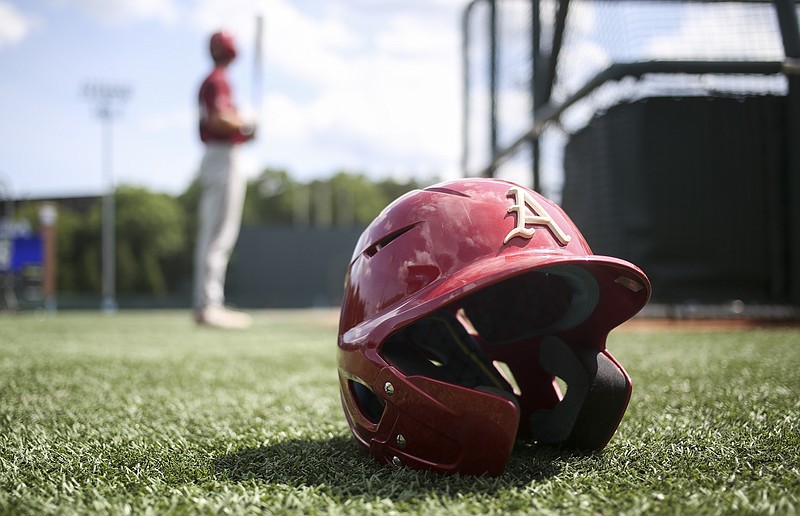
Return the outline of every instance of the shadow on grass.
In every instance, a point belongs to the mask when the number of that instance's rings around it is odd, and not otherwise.
[[[215,473],[236,482],[256,481],[298,487],[323,486],[336,496],[378,496],[400,500],[412,498],[426,492],[449,493],[468,492],[489,494],[506,489],[519,487],[554,476],[560,471],[562,463],[576,456],[551,448],[545,448],[521,444],[516,447],[504,474],[500,477],[445,475],[380,465],[370,458],[351,437],[338,436],[322,440],[293,440],[260,447],[240,450],[221,457],[214,464]]]

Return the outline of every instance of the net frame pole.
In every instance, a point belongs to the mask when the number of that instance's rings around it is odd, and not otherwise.
[[[475,2],[473,0],[464,11],[462,18],[462,111],[463,115],[462,122],[462,145],[461,168],[463,177],[467,177],[468,171],[469,129],[468,131],[470,113],[469,90],[469,77],[470,73],[469,58],[468,54],[470,41],[469,32],[469,21],[470,13]]]
[[[535,111],[547,100],[543,98],[544,91],[543,84],[547,80],[546,73],[545,58],[541,52],[541,31],[542,27],[540,15],[540,0],[531,0],[530,4],[531,22],[531,58],[530,96],[532,100],[530,118],[532,123],[535,119]],[[530,141],[532,184],[532,189],[540,193],[540,140],[537,138]]]
[[[483,175],[496,168],[501,161],[509,156],[528,141],[539,138],[548,123],[557,122],[565,110],[607,82],[614,81],[630,76],[638,78],[648,74],[672,74],[676,73],[697,74],[736,74],[775,75],[783,73],[785,63],[777,61],[643,61],[637,62],[612,64],[589,80],[581,88],[560,104],[547,103],[537,110],[532,127],[516,140],[496,153],[489,164],[481,171]]]
[[[492,161],[493,165],[486,169],[482,175],[486,177],[494,177],[496,170],[494,158],[498,153],[497,106],[498,68],[497,63],[498,51],[497,38],[497,11],[496,0],[489,0],[490,12],[489,22],[490,44],[489,54],[490,64],[490,106],[489,121],[490,125],[489,144],[491,151]]]
[[[788,82],[787,152],[786,183],[786,224],[785,235],[787,243],[787,252],[786,259],[788,275],[788,293],[790,302],[794,305],[800,305],[800,74],[800,29],[794,0],[773,0],[781,34],[785,57],[784,68]]]

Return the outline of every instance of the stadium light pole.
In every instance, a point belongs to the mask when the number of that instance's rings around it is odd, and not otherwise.
[[[100,119],[103,126],[102,151],[102,164],[107,190],[103,197],[102,214],[102,292],[101,309],[106,313],[113,313],[117,310],[116,291],[115,222],[115,206],[112,149],[112,129],[114,117],[119,113],[119,106],[129,97],[131,89],[125,85],[100,82],[88,82],[83,85],[82,94],[94,104],[96,116]]]
[[[2,215],[0,215],[0,288],[5,307],[10,310],[15,311],[19,308],[14,288],[14,281],[12,267],[12,246],[14,229],[13,227],[15,218],[14,209],[14,201],[10,187],[4,181],[0,172],[0,201],[3,205]]]

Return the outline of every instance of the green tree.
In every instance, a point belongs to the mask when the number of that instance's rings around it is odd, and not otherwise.
[[[243,212],[243,224],[254,225],[266,224],[275,225],[291,225],[293,221],[293,201],[296,197],[299,185],[292,180],[289,174],[285,170],[266,168],[255,180],[249,181]]]
[[[166,194],[152,193],[145,189],[131,186],[120,186],[116,191],[117,267],[117,280],[118,288],[121,293],[131,292],[164,295],[181,279],[165,275],[165,269],[170,262],[175,260],[186,251],[186,214],[176,199]]]
[[[123,185],[117,188],[115,200],[116,282],[118,292],[122,294],[133,293],[163,295],[175,288],[184,279],[186,262],[191,259],[191,250],[187,248],[186,228],[187,216],[178,200],[166,194],[154,193],[142,188]],[[56,225],[56,241],[58,290],[63,292],[90,293],[100,292],[102,280],[101,252],[102,246],[101,226],[102,220],[102,204],[100,199],[85,213],[78,213],[63,206],[59,207]],[[38,231],[38,207],[31,203],[19,214],[30,222],[34,230]]]
[[[56,222],[57,290],[70,292],[93,291],[100,289],[101,273],[99,265],[100,247],[100,241],[98,236],[99,226],[97,222],[93,224],[87,222],[87,216],[68,209],[61,208],[58,212],[58,217]]]
[[[162,295],[174,291],[191,279],[200,188],[196,179],[177,197],[123,184],[116,189],[116,227],[117,289],[120,294],[141,294]],[[242,223],[250,225],[330,225],[340,227],[363,227],[370,223],[385,206],[407,191],[424,186],[414,181],[403,183],[388,179],[377,183],[362,173],[340,171],[327,179],[319,179],[306,183],[294,181],[286,170],[267,168],[255,179],[248,183]],[[84,293],[99,293],[102,281],[101,250],[102,202],[99,198],[85,213],[59,206],[57,226],[58,291]],[[19,209],[17,216],[26,218],[38,231],[38,204],[30,203]]]
[[[398,182],[391,179],[386,179],[381,181],[376,184],[377,188],[381,191],[385,199],[387,199],[391,202],[411,190],[423,188],[438,181],[435,177],[427,181],[414,181]]]
[[[388,198],[375,183],[364,175],[340,171],[330,179],[334,219],[338,225],[365,226],[369,224],[392,199]]]
[[[422,187],[421,183],[413,182],[400,183],[393,180],[386,180],[376,183],[364,174],[345,171],[340,171],[329,178],[315,180],[308,183],[295,182],[285,170],[265,169],[259,177],[249,183],[242,222],[251,225],[289,225],[302,226],[307,225],[349,227],[363,227],[370,223],[384,207],[401,195],[413,189]]]

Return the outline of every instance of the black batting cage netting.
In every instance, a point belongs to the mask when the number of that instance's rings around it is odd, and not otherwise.
[[[503,178],[526,184],[560,203],[582,231],[595,253],[619,256],[640,265],[654,282],[654,301],[665,303],[733,304],[736,308],[771,305],[800,306],[800,42],[797,25],[798,4],[790,0],[743,2],[555,0],[474,0],[463,12],[464,103],[463,174]]]

